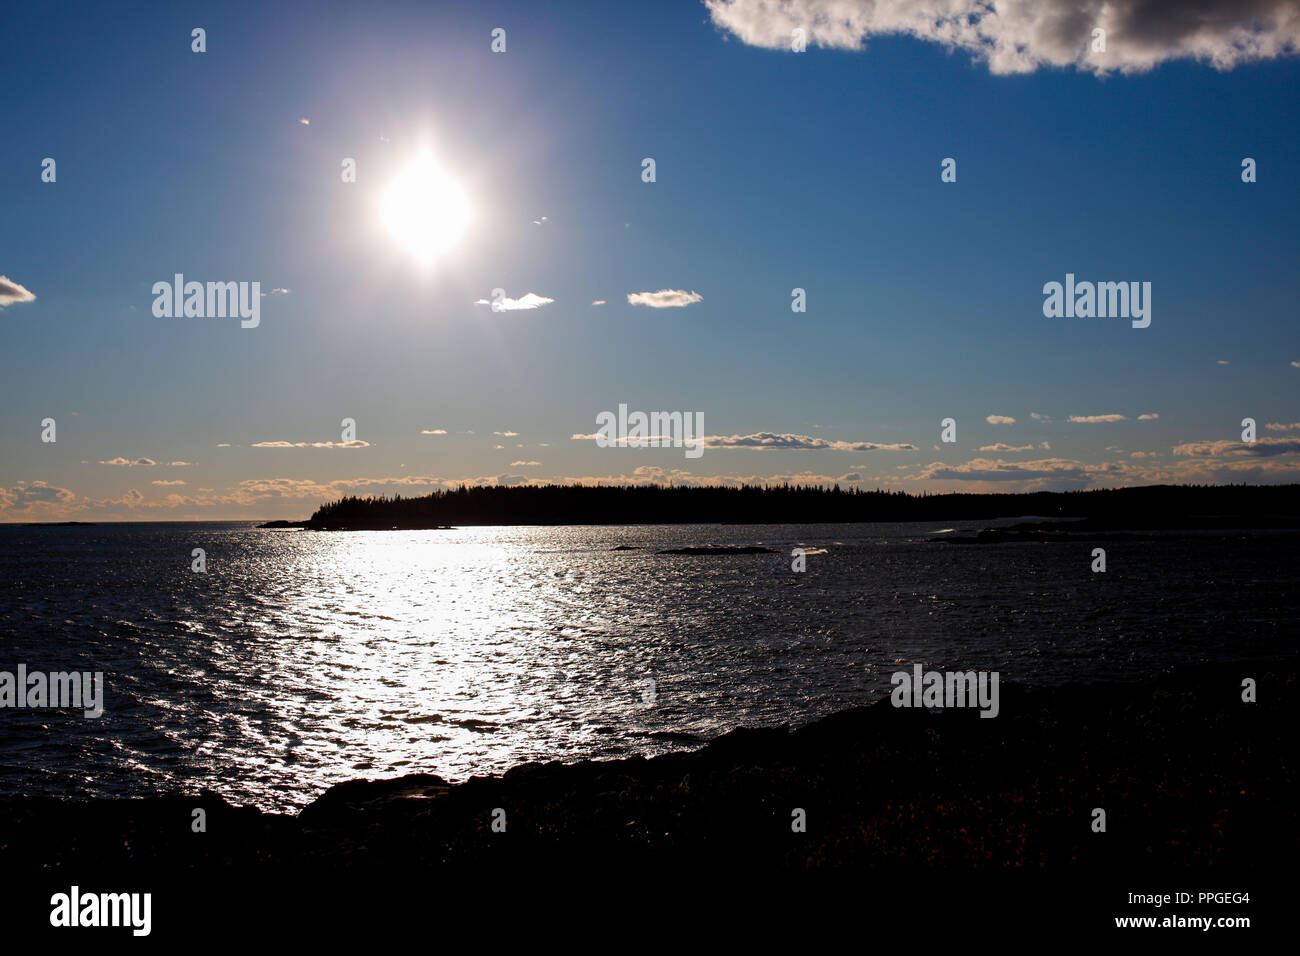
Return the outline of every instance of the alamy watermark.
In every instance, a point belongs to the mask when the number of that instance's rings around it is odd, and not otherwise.
[[[1043,316],[1051,318],[1104,318],[1111,317],[1132,319],[1131,325],[1135,328],[1147,328],[1151,322],[1151,282],[1075,281],[1074,273],[1066,273],[1065,284],[1051,280],[1043,286]]]
[[[973,671],[953,672],[922,671],[921,664],[914,664],[912,674],[905,671],[894,672],[891,677],[891,701],[894,707],[941,708],[967,707],[981,709],[980,718],[993,718],[999,714],[998,672]]]
[[[243,328],[256,328],[260,323],[260,281],[220,282],[185,282],[182,274],[175,274],[173,283],[162,281],[154,283],[151,292],[156,296],[152,309],[154,316],[160,318],[183,317],[214,318],[239,317]]]
[[[82,708],[86,718],[99,718],[103,712],[103,672],[28,672],[26,664],[19,664],[16,672],[0,671],[0,708]]]
[[[703,412],[628,412],[627,404],[619,404],[617,415],[610,411],[599,412],[596,416],[597,431],[594,438],[598,447],[686,447],[685,458],[692,459],[701,457],[704,449]]]
[[[136,937],[151,935],[152,893],[82,893],[78,885],[73,885],[68,893],[56,893],[50,897],[51,908],[50,923],[52,927],[130,927]]]

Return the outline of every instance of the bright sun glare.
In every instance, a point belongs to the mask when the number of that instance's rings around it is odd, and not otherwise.
[[[382,201],[382,219],[391,237],[413,256],[424,264],[430,264],[455,244],[467,226],[470,218],[470,208],[467,196],[461,188],[434,160],[431,154],[424,153],[401,172],[387,188]]]

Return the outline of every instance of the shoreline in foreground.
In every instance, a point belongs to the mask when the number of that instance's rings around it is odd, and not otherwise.
[[[898,709],[885,700],[829,716],[804,727],[735,730],[695,751],[621,760],[535,763],[453,785],[432,774],[336,784],[295,816],[232,806],[217,794],[72,801],[31,797],[0,799],[0,865],[10,874],[165,868],[184,871],[262,871],[301,865],[317,870],[446,870],[491,859],[533,865],[553,856],[622,865],[692,866],[722,859],[765,870],[898,865],[957,869],[1019,867],[1067,870],[1119,867],[1252,868],[1281,832],[1295,832],[1294,779],[1287,728],[1297,692],[1295,662],[1200,665],[1148,683],[1106,683],[1040,690],[1004,684],[999,717],[982,720],[974,710]],[[1242,702],[1241,681],[1257,680],[1259,703]],[[207,814],[207,833],[193,833],[190,818],[197,807]],[[1107,810],[1107,832],[1093,832],[1093,811]],[[806,833],[792,832],[795,810],[806,816]]]

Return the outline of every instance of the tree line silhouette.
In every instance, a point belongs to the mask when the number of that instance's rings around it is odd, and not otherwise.
[[[635,486],[550,484],[519,486],[462,486],[417,497],[388,496],[346,497],[319,507],[307,522],[276,522],[280,525],[299,524],[308,528],[368,530],[433,528],[458,525],[696,524],[785,524],[1002,518],[1024,516],[1091,518],[1128,524],[1138,521],[1147,527],[1204,516],[1238,516],[1257,519],[1298,514],[1298,485],[1168,485],[1056,492],[966,494],[830,488],[807,485],[748,485],[736,487],[643,485]]]

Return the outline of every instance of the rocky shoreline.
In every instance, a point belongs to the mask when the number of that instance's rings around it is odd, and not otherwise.
[[[1290,666],[1243,664],[1197,668],[1145,684],[1080,685],[1049,690],[1004,685],[999,718],[982,720],[975,711],[894,709],[887,701],[833,715],[802,728],[738,729],[696,751],[643,759],[523,764],[498,777],[475,777],[456,785],[430,774],[337,784],[295,816],[232,806],[217,794],[77,802],[27,797],[0,801],[0,863],[6,872],[74,873],[85,863],[100,871],[135,867],[241,871],[305,865],[316,871],[399,868],[404,873],[507,861],[525,864],[551,859],[678,868],[722,862],[771,871],[825,867],[1027,868],[1057,870],[1104,867],[1251,868],[1296,821],[1292,735],[1297,670]],[[1241,701],[1241,680],[1257,679],[1259,703]],[[1107,832],[1092,832],[1092,812],[1099,806],[1108,812]],[[192,810],[206,811],[207,833],[192,832]],[[806,833],[792,832],[797,810],[806,816]]]

